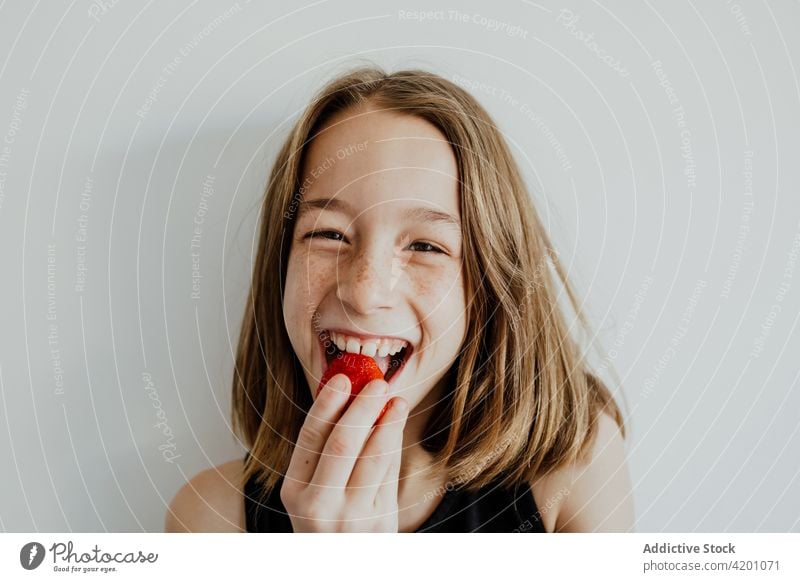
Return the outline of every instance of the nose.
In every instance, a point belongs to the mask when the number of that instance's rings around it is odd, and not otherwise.
[[[387,249],[377,248],[360,250],[354,257],[345,259],[339,263],[337,287],[337,297],[344,305],[346,309],[354,313],[367,315],[379,310],[389,308],[394,305],[396,288],[396,277],[392,274],[393,260],[393,253]]]

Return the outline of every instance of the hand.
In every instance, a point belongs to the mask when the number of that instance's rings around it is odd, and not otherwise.
[[[363,532],[398,532],[398,485],[404,427],[408,416],[408,403],[402,398],[393,398],[389,409],[372,429],[373,424],[387,400],[388,383],[381,379],[371,380],[348,408],[351,383],[345,374],[336,374],[322,389],[310,409],[302,427],[279,495],[288,513],[295,532],[336,532],[340,531]]]

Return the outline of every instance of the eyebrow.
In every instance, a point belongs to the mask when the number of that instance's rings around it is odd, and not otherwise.
[[[315,209],[329,210],[330,211],[346,214],[352,214],[352,209],[348,203],[340,199],[332,198],[318,198],[320,199],[306,200],[302,200],[299,205],[298,215],[301,215],[306,212]]]
[[[460,227],[460,220],[451,214],[446,212],[423,206],[404,209],[401,213],[401,217],[407,220],[419,222],[428,222],[452,224]],[[354,214],[352,207],[343,200],[335,198],[319,198],[311,200],[302,200],[299,205],[298,215],[314,209],[321,209],[350,215]]]
[[[456,226],[460,226],[460,220],[447,212],[441,211],[426,207],[415,207],[406,209],[402,212],[402,216],[408,220],[420,222],[428,222],[452,224]]]

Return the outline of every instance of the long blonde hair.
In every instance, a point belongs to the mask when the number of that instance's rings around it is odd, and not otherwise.
[[[474,491],[499,477],[505,486],[528,481],[582,457],[591,446],[601,410],[611,414],[625,436],[622,414],[608,388],[589,371],[560,310],[556,285],[559,280],[583,329],[590,328],[505,141],[487,112],[468,92],[440,76],[420,70],[406,70],[388,74],[376,67],[363,67],[340,76],[323,88],[296,121],[275,160],[266,188],[252,282],[238,344],[233,380],[232,417],[234,430],[250,450],[244,469],[245,482],[255,475],[267,496],[285,473],[301,426],[312,400],[301,365],[290,344],[282,313],[282,300],[295,214],[291,209],[301,185],[304,156],[312,139],[335,114],[365,103],[428,120],[450,141],[459,172],[465,294],[468,299],[466,339],[448,374],[444,395],[432,411],[422,444],[446,470],[448,479]]]

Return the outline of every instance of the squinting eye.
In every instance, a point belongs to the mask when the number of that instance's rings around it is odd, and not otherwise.
[[[411,244],[412,247],[416,245],[424,246],[424,249],[419,249],[420,252],[424,252],[428,253],[432,252],[437,253],[443,253],[443,251],[437,247],[431,244],[426,242],[419,241]]]
[[[312,231],[303,236],[304,239],[315,238],[323,238],[336,241],[343,241],[345,236],[336,231]],[[334,237],[341,237],[339,238],[332,238]]]
[[[311,231],[304,235],[303,239],[321,238],[334,241],[335,242],[347,242],[343,234],[337,231],[325,230],[321,230],[319,231]],[[435,253],[444,254],[444,251],[428,242],[418,241],[411,244],[409,248],[416,251],[426,253]],[[419,248],[414,249],[415,246]]]

